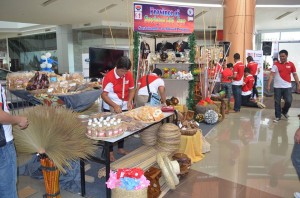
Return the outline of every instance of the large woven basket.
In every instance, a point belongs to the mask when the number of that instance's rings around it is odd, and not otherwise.
[[[119,188],[114,188],[116,189],[112,189],[112,198],[147,198],[147,188],[145,188],[137,190],[131,190],[129,191],[125,189]]]
[[[144,130],[143,131],[140,135],[142,141],[144,145],[148,146],[152,146],[156,144],[157,140],[157,135],[159,128],[161,125],[160,121],[159,123],[155,124],[152,126]]]
[[[156,145],[156,149],[159,151],[169,152],[173,152],[178,150],[180,145],[180,139],[181,133],[179,128],[177,125],[170,123],[165,123],[167,124],[163,124],[159,129],[157,137],[158,137],[157,143]]]

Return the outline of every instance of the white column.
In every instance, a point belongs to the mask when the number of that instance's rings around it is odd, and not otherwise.
[[[74,54],[73,43],[72,26],[70,25],[60,25],[62,26],[57,26],[56,34],[57,42],[57,47],[58,65],[58,69],[59,73],[65,73],[65,72],[69,73],[73,73],[75,68],[74,63]]]

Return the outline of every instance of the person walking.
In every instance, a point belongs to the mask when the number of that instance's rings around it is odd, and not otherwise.
[[[300,91],[300,87],[298,75],[297,74],[295,65],[291,62],[287,60],[288,56],[288,51],[286,50],[282,50],[279,52],[280,62],[275,62],[271,70],[270,76],[268,82],[267,90],[270,91],[271,85],[271,83],[274,77],[274,90],[275,112],[275,117],[274,122],[279,122],[280,119],[281,121],[281,115],[283,115],[287,120],[289,116],[288,113],[292,103],[292,93],[291,74],[293,74],[293,76],[296,82],[297,86],[297,90]],[[284,102],[284,105],[285,106],[281,107],[281,98],[283,98]]]

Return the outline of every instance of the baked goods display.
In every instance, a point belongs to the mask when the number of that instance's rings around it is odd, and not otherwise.
[[[124,113],[124,115],[128,116],[140,121],[145,122],[155,122],[159,121],[164,118],[164,116],[160,108],[156,107],[148,106],[145,106],[138,108]]]
[[[68,74],[64,74],[61,76],[54,73],[44,72],[38,71],[34,72],[15,72],[7,74],[7,85],[10,90],[27,90],[31,92],[38,93],[47,93],[53,95],[67,94],[71,94],[76,93],[95,88],[99,88],[99,82],[92,82],[86,83],[82,74],[78,73]]]

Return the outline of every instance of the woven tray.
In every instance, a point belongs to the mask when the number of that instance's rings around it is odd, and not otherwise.
[[[87,134],[84,134],[89,138],[95,140],[105,140],[113,138],[120,136],[124,134],[124,132],[121,132],[123,133],[114,136],[106,137],[94,137]]]
[[[180,129],[181,135],[191,136],[195,135],[198,129],[195,128],[195,129],[190,128],[185,130]]]

